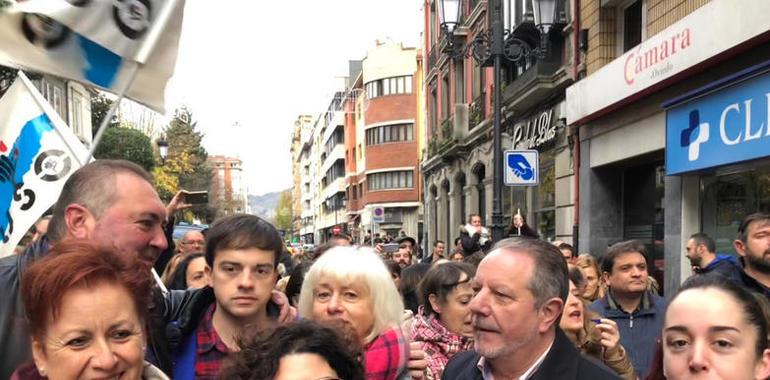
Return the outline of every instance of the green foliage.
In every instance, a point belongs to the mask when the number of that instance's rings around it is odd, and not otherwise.
[[[102,121],[109,111],[110,107],[113,105],[114,101],[108,98],[103,94],[101,93],[97,95],[92,95],[91,100],[92,135],[95,136]],[[112,127],[116,126],[119,124],[115,119],[107,126]]]
[[[106,159],[124,159],[136,163],[148,171],[152,171],[155,164],[152,145],[149,138],[139,131],[133,129],[116,127],[113,127],[106,130],[102,140],[94,154],[95,158]]]
[[[166,138],[168,142],[168,154],[164,164],[156,169],[153,174],[159,194],[163,200],[168,201],[180,189],[191,191],[210,191],[212,174],[211,170],[206,163],[208,154],[201,144],[203,135],[196,130],[197,122],[194,122],[192,112],[184,107],[177,110],[174,118],[166,129]],[[194,205],[191,210],[193,215],[205,221],[211,221],[216,213],[216,209],[210,205]],[[213,198],[211,193],[209,199]]]
[[[281,192],[276,209],[276,215],[274,220],[274,224],[277,229],[287,231],[287,236],[291,233],[293,225],[293,215],[292,198],[291,190],[286,190]]]

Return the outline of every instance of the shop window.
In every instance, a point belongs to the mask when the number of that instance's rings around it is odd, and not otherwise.
[[[716,243],[717,252],[721,254],[735,254],[732,243],[736,236],[738,228],[741,222],[747,215],[757,212],[770,212],[770,167],[766,166],[745,172],[718,176],[701,177],[703,191],[701,197],[702,231],[713,237]]]
[[[623,188],[622,192],[623,214],[623,240],[638,240],[645,244],[647,249],[651,267],[655,269],[650,271],[650,275],[655,276],[658,281],[662,281],[662,275],[664,268],[664,181],[665,176],[664,163],[660,161],[627,168],[623,172]]]

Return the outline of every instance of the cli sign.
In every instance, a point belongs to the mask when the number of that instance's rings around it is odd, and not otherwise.
[[[666,174],[677,174],[770,156],[770,73],[766,72],[733,84],[704,96],[676,106],[667,110],[666,155]]]

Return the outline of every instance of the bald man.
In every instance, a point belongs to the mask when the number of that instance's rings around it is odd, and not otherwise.
[[[195,253],[204,252],[205,248],[205,239],[203,235],[200,231],[192,230],[185,233],[180,241],[179,252],[184,256],[191,253]]]

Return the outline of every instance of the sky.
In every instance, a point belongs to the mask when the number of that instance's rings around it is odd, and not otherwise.
[[[411,47],[418,47],[422,25],[422,0],[375,0],[280,1],[223,0],[215,1],[187,0],[176,68],[166,92],[167,108],[171,114],[176,107],[187,105],[191,110],[201,132],[205,134],[203,144],[209,154],[238,157],[242,160],[249,193],[255,196],[292,187],[290,143],[293,124],[298,114],[315,114],[325,110],[331,97],[336,77],[347,76],[349,60],[362,60],[377,39],[387,38]]]

